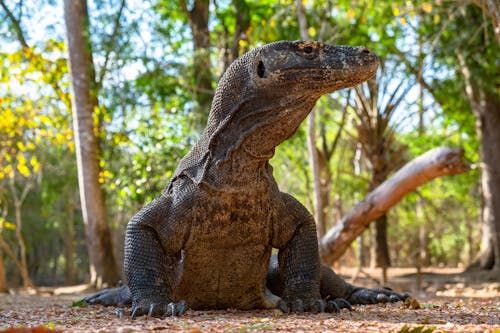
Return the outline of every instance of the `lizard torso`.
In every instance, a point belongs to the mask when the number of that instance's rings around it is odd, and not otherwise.
[[[220,192],[200,185],[199,202],[194,206],[190,215],[191,221],[191,229],[183,249],[185,255],[183,259],[183,274],[175,293],[177,300],[185,299],[192,308],[226,308],[230,307],[247,309],[263,307],[265,279],[272,246],[273,222],[276,218],[276,208],[280,204],[270,191],[244,194]]]

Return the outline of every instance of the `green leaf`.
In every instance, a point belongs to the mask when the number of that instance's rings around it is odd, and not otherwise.
[[[87,303],[83,300],[80,300],[76,301],[72,303],[72,307],[83,307],[87,306]]]

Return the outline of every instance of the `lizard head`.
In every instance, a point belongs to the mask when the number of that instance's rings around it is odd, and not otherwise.
[[[308,42],[300,41],[288,42],[284,41],[270,44],[261,48],[254,58],[254,71],[252,75],[256,90],[263,94],[276,95],[277,98],[284,98],[296,96],[301,99],[318,98],[322,95],[341,89],[355,86],[374,76],[379,64],[378,58],[365,47],[341,46],[335,46],[319,42]],[[262,93],[263,89],[268,93]]]
[[[219,164],[241,165],[255,161],[266,161],[272,157],[277,146],[295,133],[300,124],[310,112],[319,97],[337,90],[357,85],[375,75],[379,62],[378,58],[365,47],[335,46],[318,42],[290,41],[280,41],[257,48],[247,53],[233,62],[226,71],[219,82],[212,104],[207,126],[198,145],[205,145],[204,149],[196,147],[196,151],[210,151],[210,160]]]

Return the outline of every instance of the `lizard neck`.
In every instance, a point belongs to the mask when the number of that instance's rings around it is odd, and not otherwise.
[[[245,97],[234,109],[227,113],[229,117],[219,123],[218,129],[207,134],[208,144],[207,148],[211,158],[207,171],[207,180],[219,182],[223,187],[246,187],[260,180],[267,182],[272,178],[272,169],[268,162],[274,155],[277,146],[294,134],[315,103],[317,98],[313,97],[300,96],[300,94],[292,94],[285,97],[269,96],[261,93],[257,96]]]
[[[317,98],[313,97],[303,97],[297,98],[298,94],[290,94],[295,97],[273,98],[260,94],[258,98],[251,95],[243,96],[238,103],[225,112],[226,117],[208,125],[199,141],[180,163],[173,180],[181,176],[186,176],[198,185],[202,183],[212,188],[219,189],[239,189],[240,191],[251,190],[258,187],[257,183],[264,185],[274,181],[272,174],[272,169],[268,162],[274,155],[275,149],[279,144],[294,134],[303,120],[312,108]]]

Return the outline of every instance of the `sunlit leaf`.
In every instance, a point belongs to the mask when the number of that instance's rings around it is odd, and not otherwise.
[[[30,160],[30,164],[32,167],[34,172],[39,172],[40,170],[40,164],[36,156],[32,156]]]
[[[308,32],[311,37],[315,37],[317,33],[316,29],[314,27],[310,27],[308,30]]]
[[[10,230],[14,230],[16,229],[16,225],[8,221],[1,217],[0,218],[0,230],[5,229],[3,228]]]
[[[346,14],[348,19],[351,20],[355,18],[356,16],[356,11],[355,13],[354,9],[350,8],[348,9]]]
[[[30,171],[26,164],[19,164],[17,165],[17,169],[24,177],[28,177],[30,175]]]
[[[394,16],[399,16],[400,14],[399,8],[397,6],[393,6],[392,8],[392,12]]]
[[[16,144],[19,150],[23,152],[26,151],[26,147],[23,142],[18,141]]]
[[[431,4],[433,3],[423,3],[422,6],[422,8],[425,13],[429,13],[432,12],[433,5]]]

